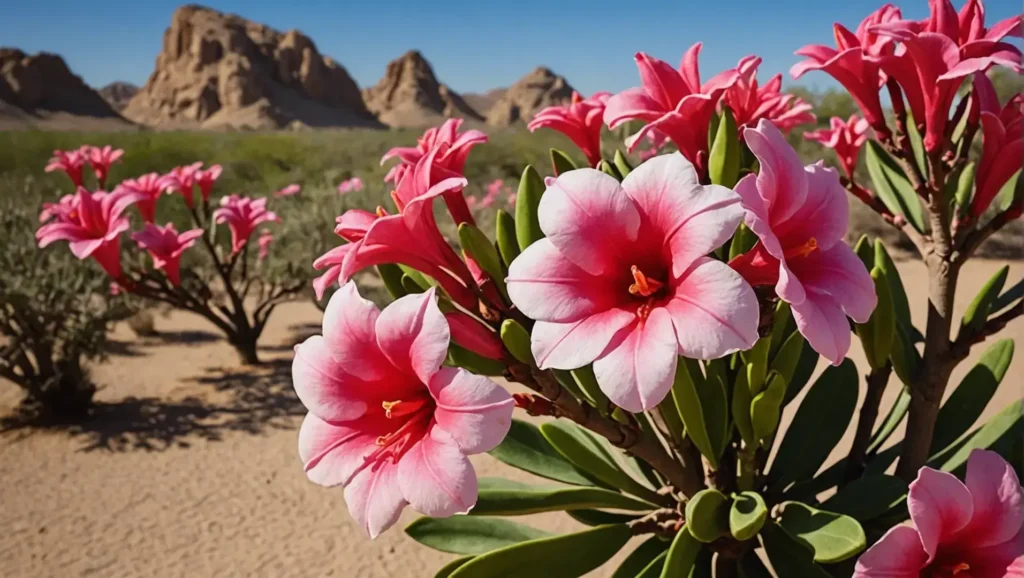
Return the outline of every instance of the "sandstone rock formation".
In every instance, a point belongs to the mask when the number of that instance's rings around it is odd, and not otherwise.
[[[496,102],[497,102],[504,96],[508,89],[506,88],[496,88],[483,93],[463,93],[462,95],[465,101],[476,111],[486,118],[489,112]]]
[[[119,126],[128,126],[127,122],[96,92],[71,71],[60,56],[48,53],[29,55],[20,50],[12,48],[0,48],[0,117],[4,127],[24,125],[47,125],[51,120],[73,124],[76,119],[85,119],[86,123],[94,120],[94,125],[106,122]]]
[[[509,87],[498,101],[488,111],[487,122],[493,126],[506,127],[521,122],[527,122],[538,112],[545,107],[564,104],[570,102],[574,88],[570,86],[565,78],[544,67],[538,67]]]
[[[127,82],[115,81],[98,90],[98,92],[115,110],[120,111],[124,109],[127,104],[137,93],[140,89],[135,85]]]
[[[456,92],[438,81],[430,64],[418,51],[413,50],[406,53],[388,64],[384,76],[377,85],[363,90],[363,96],[368,108],[377,115],[380,121],[390,126],[419,128],[438,124],[448,117],[460,117],[468,120],[483,121],[483,116],[476,111]]]
[[[379,126],[363,103],[358,87],[340,64],[320,54],[311,39],[297,31],[280,32],[237,16],[194,5],[185,5],[174,11],[171,24],[164,34],[163,47],[150,78],[124,109],[125,116],[140,123],[154,125],[248,128],[276,128],[288,126]]]

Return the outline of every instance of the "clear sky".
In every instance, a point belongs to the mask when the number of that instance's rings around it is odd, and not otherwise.
[[[209,6],[284,30],[297,28],[312,38],[322,52],[343,64],[361,87],[377,83],[387,62],[411,48],[419,49],[432,64],[440,80],[460,92],[477,92],[508,85],[540,64],[550,67],[587,95],[597,90],[617,91],[639,84],[631,55],[640,50],[676,64],[689,44],[704,41],[700,67],[705,78],[734,65],[742,56],[753,53],[764,58],[760,78],[786,70],[798,60],[792,51],[808,43],[832,44],[832,22],[839,21],[852,29],[884,0],[651,0],[635,2],[627,0],[453,0],[449,1],[383,0],[209,0]],[[51,0],[35,2],[0,0],[0,45],[17,47],[28,52],[45,51],[60,53],[75,72],[97,88],[117,79],[142,85],[151,72],[172,12],[182,2],[171,0]],[[987,24],[1020,12],[1022,0],[986,0]],[[927,16],[927,0],[897,0],[905,17],[917,19]],[[800,83],[821,87],[834,85],[824,73],[811,73]],[[953,0],[958,9],[963,0]]]

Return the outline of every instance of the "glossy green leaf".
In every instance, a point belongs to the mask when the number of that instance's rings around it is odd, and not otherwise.
[[[783,405],[786,406],[800,394],[808,383],[815,370],[819,360],[820,356],[814,348],[807,344],[806,340],[799,336],[802,344],[800,354],[792,379],[788,379],[787,391]]]
[[[754,440],[769,440],[775,433],[780,421],[782,404],[787,388],[786,379],[777,373],[773,373],[768,377],[766,389],[753,398],[750,405],[750,415]]]
[[[692,537],[701,542],[710,543],[729,532],[729,519],[731,503],[730,499],[721,492],[714,489],[705,489],[692,496],[686,505],[686,524]]]
[[[520,250],[524,250],[535,241],[544,238],[544,234],[540,227],[538,209],[541,198],[546,188],[542,179],[534,168],[528,165],[522,175],[517,193],[515,218],[516,236]]]
[[[873,370],[881,369],[888,363],[896,330],[896,324],[894,308],[888,282],[885,277],[884,270],[876,266],[870,273],[874,283],[877,299],[876,307],[867,322],[856,326],[856,332],[859,337],[869,365]]]
[[[828,511],[846,515],[862,522],[871,520],[885,513],[906,499],[908,488],[904,481],[894,476],[883,474],[861,477],[851,482],[842,488],[838,492],[822,503],[821,507]]]
[[[411,267],[400,264],[397,266],[401,269],[405,276],[408,276],[411,280],[419,288],[413,292],[421,293],[427,290],[431,287],[437,284],[435,280],[423,273]]]
[[[774,522],[769,522],[764,526],[760,535],[763,547],[772,566],[777,576],[788,578],[832,578],[821,566],[814,563],[814,554],[808,543],[797,540],[784,529]]]
[[[679,530],[672,542],[667,554],[660,578],[676,578],[689,576],[692,569],[703,546],[692,534],[693,526],[689,523]]]
[[[763,498],[755,491],[747,491],[739,494],[734,498],[729,514],[729,526],[730,532],[735,539],[742,541],[750,540],[759,533],[767,518],[768,510]]]
[[[956,389],[943,404],[936,419],[930,455],[934,455],[956,441],[973,426],[984,410],[1002,382],[1012,361],[1014,352],[1014,341],[1010,339],[1003,339],[989,347],[978,362],[964,378]]]
[[[771,335],[771,346],[769,350],[769,358],[774,364],[779,352],[792,333],[796,332],[796,324],[792,314],[790,305],[784,301],[779,300],[775,308],[774,317]]]
[[[735,425],[742,439],[748,446],[752,447],[756,445],[758,441],[754,436],[750,407],[753,400],[747,382],[747,372],[741,371],[737,373],[731,401],[731,414]]]
[[[664,551],[653,560],[640,573],[636,575],[636,578],[661,578],[668,552]]]
[[[542,477],[574,485],[593,486],[594,484],[556,450],[541,433],[536,425],[513,418],[510,430],[503,442],[489,452],[491,456],[507,464]]]
[[[875,251],[874,266],[882,269],[890,286],[890,295],[892,299],[894,311],[896,315],[897,324],[902,325],[914,343],[924,339],[914,327],[910,311],[908,298],[898,270],[881,239],[876,239],[874,245]]]
[[[577,578],[603,565],[627,543],[632,533],[629,527],[624,525],[608,525],[590,529],[580,532],[520,543],[476,557],[453,573],[451,578],[537,578],[541,576],[548,578]]]
[[[911,396],[908,388],[904,387],[900,394],[894,402],[882,423],[879,427],[872,435],[867,451],[868,455],[876,453],[889,438],[904,419],[908,411],[911,400]]]
[[[906,131],[909,139],[914,156],[914,161],[925,177],[929,175],[929,168],[926,156],[927,153],[924,147],[922,137],[910,111],[908,110],[908,114]]]
[[[876,193],[885,206],[894,214],[903,215],[911,225],[920,232],[925,231],[925,223],[923,210],[919,197],[900,167],[878,142],[870,139],[867,143],[866,165]]]
[[[707,458],[712,467],[717,468],[719,452],[723,445],[728,423],[728,401],[723,387],[714,379],[705,379],[697,361],[684,358],[680,358],[676,371],[672,392],[673,400],[685,427],[687,434],[701,453]]]
[[[477,504],[469,513],[474,516],[509,516],[533,514],[542,512],[602,508],[635,511],[647,511],[654,508],[651,504],[610,490],[588,487],[550,488],[530,487],[526,489],[515,487],[480,487]]]
[[[601,411],[606,411],[610,404],[610,402],[607,397],[601,389],[596,379],[592,366],[588,366],[570,371],[571,375],[577,386],[594,404]]]
[[[377,267],[378,273],[386,289],[393,298],[397,299],[408,294],[402,284],[402,279],[403,273],[400,267],[394,264],[379,264]]]
[[[988,280],[968,306],[962,319],[962,330],[979,331],[988,317],[992,304],[998,297],[1003,288],[1009,272],[1009,265],[1004,265]]]
[[[418,542],[433,549],[454,554],[471,555],[482,554],[500,548],[522,542],[547,537],[548,533],[513,521],[497,518],[485,518],[465,516],[456,516],[442,519],[422,517],[409,524],[405,529],[405,533]]]
[[[993,202],[997,210],[1004,211],[1008,209],[1013,205],[1015,200],[1019,201],[1024,193],[1024,186],[1020,186],[1023,181],[1021,179],[1021,171],[1019,170],[1010,177],[997,194]]]
[[[557,176],[569,171],[574,170],[578,168],[572,159],[565,153],[557,149],[549,149],[555,175]]]
[[[897,324],[890,356],[893,369],[901,381],[905,384],[915,383],[922,364],[921,354],[915,346],[906,327]]]
[[[500,329],[500,337],[503,343],[508,350],[516,359],[522,363],[530,365],[536,365],[532,354],[530,334],[523,326],[513,319],[507,319],[502,322]]]
[[[729,261],[753,248],[757,241],[757,237],[744,223],[740,223],[729,245],[729,253],[728,257]]]
[[[621,514],[589,509],[566,510],[566,512],[569,516],[580,523],[589,526],[596,526],[612,524],[624,524],[637,518],[638,515]]]
[[[422,286],[416,279],[415,277],[407,273],[403,273],[400,279],[400,283],[405,294],[415,294],[424,293],[427,289]]]
[[[634,168],[620,150],[616,150],[614,157],[614,165],[617,171],[624,179]]]
[[[962,477],[960,470],[964,468],[971,452],[975,449],[988,449],[1004,455],[1008,454],[1024,435],[1024,400],[1019,400],[1006,407],[982,426],[973,431],[958,442],[932,458],[928,465],[941,470],[956,473]]]
[[[622,176],[618,172],[614,165],[602,159],[598,164],[597,169],[598,170],[615,179],[621,182]]]
[[[450,343],[448,356],[453,366],[464,368],[477,375],[490,376],[504,376],[505,366],[501,361],[484,357],[476,353],[462,347],[454,343]]]
[[[997,313],[1006,308],[1012,305],[1019,300],[1024,297],[1024,278],[1013,286],[1002,293],[991,305],[990,313]]]
[[[541,433],[556,450],[579,469],[593,476],[604,483],[643,498],[658,502],[659,498],[655,492],[630,477],[619,465],[605,447],[588,433],[577,426],[563,421],[546,422],[540,426]]]
[[[784,503],[779,525],[792,536],[809,544],[814,552],[814,561],[821,563],[836,563],[861,553],[867,547],[866,536],[859,522],[852,517],[827,511],[816,509],[799,502]]]
[[[515,219],[504,210],[499,209],[496,214],[496,241],[500,255],[506,267],[520,254],[520,250],[516,236]]]
[[[818,379],[808,392],[788,428],[769,472],[770,487],[775,491],[782,490],[791,483],[813,476],[840,440],[851,422],[857,404],[859,387],[857,370],[852,360],[847,359],[838,367],[830,366]]]
[[[975,179],[976,166],[974,162],[969,162],[960,172],[955,182],[956,186],[954,197],[958,208],[958,212],[961,216],[966,214],[970,206],[972,199],[972,192]]]
[[[854,246],[854,251],[858,256],[868,271],[874,268],[874,247],[867,234],[863,234]]]
[[[464,557],[458,558],[443,566],[435,575],[434,578],[449,578],[456,570],[464,565],[474,558],[473,556],[468,556]]]
[[[507,290],[505,284],[504,266],[495,246],[478,227],[469,223],[461,223],[458,228],[458,235],[461,246],[465,254],[473,258],[482,270],[488,274],[501,294],[507,298]]]
[[[742,358],[747,364],[748,384],[752,397],[763,391],[766,385],[765,380],[768,373],[768,365],[770,345],[770,338],[760,338],[750,350],[745,351],[740,354]]]
[[[653,537],[648,539],[635,549],[618,567],[612,575],[612,578],[635,578],[657,558],[665,552],[669,548],[669,543],[657,537]]]
[[[793,331],[785,340],[772,360],[769,369],[776,372],[786,379],[787,383],[793,378],[803,353],[806,340],[799,332]]]
[[[712,183],[732,188],[738,180],[741,158],[739,134],[733,113],[728,106],[723,105],[714,141],[711,146],[708,158],[708,170]]]

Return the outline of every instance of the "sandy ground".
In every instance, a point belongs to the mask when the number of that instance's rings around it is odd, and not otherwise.
[[[180,314],[157,320],[162,337],[140,342],[125,328],[117,328],[115,352],[109,362],[96,368],[100,405],[94,418],[79,427],[40,431],[21,429],[0,433],[0,577],[142,576],[181,577],[246,576],[289,577],[328,576],[361,578],[429,576],[451,557],[420,546],[404,536],[399,528],[417,515],[407,510],[399,526],[372,542],[365,538],[347,515],[340,489],[324,489],[306,481],[296,451],[297,428],[304,411],[290,390],[290,346],[318,328],[321,313],[307,303],[296,303],[277,310],[265,336],[262,354],[270,364],[250,373],[238,370],[232,350],[199,319]],[[920,263],[901,264],[916,320],[922,325],[926,309],[925,274]],[[1002,390],[986,411],[986,418],[1024,393],[1024,354],[1018,353]],[[960,312],[1001,262],[974,262],[963,274],[957,306]],[[507,467],[484,455],[473,459],[480,476],[504,476],[529,481],[530,476]],[[568,531],[579,526],[562,513],[528,517],[525,521],[551,531]],[[0,382],[0,416],[18,400],[15,388]],[[1004,334],[1024,344],[1024,319],[1017,319]],[[1011,281],[1024,274],[1024,264],[1012,265]],[[857,340],[852,353],[861,368],[865,367]],[[964,364],[954,377],[954,384],[970,365]],[[613,564],[593,575],[609,576]]]

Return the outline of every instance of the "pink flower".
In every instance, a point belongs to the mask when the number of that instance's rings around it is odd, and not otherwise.
[[[157,203],[158,198],[173,184],[173,180],[154,172],[141,176],[136,179],[127,179],[120,184],[119,188],[126,189],[139,193],[141,197],[136,205],[142,218],[149,223],[154,222]]]
[[[821,70],[830,75],[842,85],[856,102],[870,126],[880,135],[886,137],[890,134],[886,124],[879,97],[879,89],[886,81],[885,75],[879,71],[878,58],[893,54],[895,47],[891,39],[877,34],[872,28],[876,25],[900,20],[902,16],[898,7],[887,4],[866,17],[858,26],[855,34],[840,24],[834,23],[834,33],[837,49],[821,45],[809,45],[797,50],[795,54],[809,58],[791,67],[790,73],[795,80],[808,71]]]
[[[514,403],[508,392],[486,378],[473,375],[463,369],[441,367],[449,348],[450,330],[434,300],[434,288],[423,294],[402,297],[381,311],[359,295],[353,283],[348,283],[333,295],[325,311],[322,336],[313,336],[295,348],[293,379],[297,395],[309,411],[299,432],[299,453],[310,481],[326,486],[343,485],[346,504],[352,517],[372,539],[394,524],[406,505],[430,517],[445,517],[468,512],[476,504],[478,484],[474,468],[466,456],[486,452],[497,446],[509,432]]]
[[[546,190],[539,207],[540,225],[547,237],[529,246],[510,266],[507,284],[511,300],[527,317],[537,320],[532,333],[532,349],[540,368],[574,369],[593,363],[598,383],[611,400],[628,411],[637,412],[655,407],[671,388],[679,355],[707,360],[750,348],[756,342],[759,317],[757,300],[750,286],[724,263],[705,256],[733,235],[743,215],[736,193],[717,185],[700,186],[695,167],[678,153],[651,158],[629,174],[620,185],[616,179],[592,168],[564,172]]]
[[[761,120],[756,129],[745,129],[745,141],[760,163],[760,174],[746,176],[735,186],[746,211],[746,224],[761,240],[751,251],[736,258],[730,263],[751,285],[773,285],[779,297],[790,304],[798,328],[813,348],[837,366],[844,358],[852,342],[847,314],[859,323],[866,322],[877,303],[873,281],[858,257],[843,241],[848,225],[849,209],[845,191],[834,170],[815,164],[804,167],[780,131],[768,121]]]
[[[317,259],[313,265],[316,270],[327,270],[313,284],[318,298],[322,298],[327,287],[337,281],[343,283],[361,269],[384,263],[400,263],[419,270],[434,278],[455,301],[472,310],[477,309],[477,297],[472,290],[473,278],[465,262],[460,259],[438,230],[431,204],[437,196],[452,191],[461,191],[468,182],[463,178],[450,178],[437,183],[431,183],[434,157],[440,149],[435,149],[418,161],[415,167],[404,176],[392,196],[401,212],[396,215],[390,215],[380,207],[376,214],[361,210],[350,210],[338,218],[335,232],[350,243],[332,249]]]
[[[246,245],[250,236],[261,223],[273,221],[280,222],[279,217],[273,212],[266,209],[267,198],[252,199],[235,195],[229,195],[221,199],[220,207],[213,212],[214,221],[219,224],[227,223],[231,231],[232,237],[232,253],[238,253]]]
[[[176,167],[171,170],[166,177],[169,190],[181,193],[188,208],[194,208],[194,187],[196,183],[197,173],[201,172],[202,162],[197,162],[190,165]]]
[[[756,76],[758,67],[762,61],[759,57],[751,55],[741,59],[736,70],[740,73],[737,82],[726,90],[723,97],[723,103],[729,106],[733,113],[741,134],[744,128],[756,126],[761,119],[770,120],[785,133],[797,125],[816,122],[816,116],[811,112],[812,106],[795,95],[781,93],[782,74],[776,74],[765,86],[759,86]]]
[[[78,197],[76,193],[62,196],[58,203],[43,202],[38,222],[43,223],[55,219],[59,222],[68,221],[76,210],[78,205]]]
[[[869,125],[866,120],[861,118],[856,114],[852,114],[847,122],[837,116],[830,119],[830,128],[806,132],[803,136],[807,139],[818,142],[829,148],[835,150],[841,165],[848,177],[852,180],[856,168],[859,151],[867,139]]]
[[[259,249],[258,256],[258,261],[262,261],[266,259],[269,253],[269,249],[274,237],[270,230],[264,229],[258,238],[258,245]]]
[[[45,168],[45,172],[62,171],[66,173],[73,183],[76,188],[82,186],[83,182],[83,168],[86,161],[86,157],[81,150],[73,150],[67,151],[53,150],[53,156],[49,161]]]
[[[110,167],[113,163],[118,161],[123,156],[124,151],[120,149],[114,149],[109,145],[102,147],[103,148],[86,145],[81,148],[81,153],[85,156],[93,170],[97,181],[101,188],[105,186]]]
[[[944,141],[947,118],[957,90],[965,77],[974,73],[981,73],[994,65],[1001,65],[1021,73],[1021,53],[1016,47],[1000,40],[1017,29],[1018,36],[1021,16],[1012,17],[999,23],[990,31],[984,30],[983,9],[979,1],[973,9],[971,4],[966,5],[962,23],[949,0],[929,0],[931,15],[924,21],[899,21],[871,26],[871,32],[902,42],[905,50],[884,56],[879,59],[883,69],[898,82],[906,96],[916,123],[925,125],[924,146],[929,151],[937,150]]]
[[[122,216],[123,211],[141,198],[140,194],[129,191],[109,193],[102,191],[92,192],[80,187],[76,194],[74,209],[54,222],[42,225],[35,234],[40,248],[61,240],[68,241],[72,253],[79,259],[94,258],[101,267],[114,279],[119,279],[122,275],[119,247],[120,234],[129,228],[129,220]]]
[[[277,197],[285,197],[297,195],[301,190],[301,186],[298,184],[291,184],[287,186],[273,194]]]
[[[359,191],[363,189],[363,182],[361,178],[357,177],[353,177],[342,182],[338,187],[338,193],[342,194]]]
[[[208,202],[211,195],[214,183],[218,179],[222,172],[222,167],[219,165],[214,165],[205,170],[197,170],[194,175],[195,184],[199,187],[204,202]]]
[[[738,81],[737,70],[727,70],[702,85],[697,62],[702,43],[696,43],[683,56],[679,71],[667,63],[638,52],[636,58],[643,86],[627,90],[612,97],[607,102],[603,120],[612,129],[634,118],[648,122],[641,130],[626,140],[627,147],[631,152],[648,132],[656,130],[671,139],[686,158],[696,166],[699,174],[705,174],[708,149],[708,127],[723,92]]]
[[[571,103],[565,106],[554,106],[545,108],[535,115],[528,125],[528,129],[532,132],[542,127],[547,127],[562,133],[575,143],[585,154],[591,167],[596,167],[601,160],[601,135],[605,105],[611,95],[607,92],[598,92],[585,100],[574,90]]]
[[[976,190],[971,206],[971,215],[975,218],[980,217],[987,209],[1000,190],[1021,167],[1024,156],[1024,95],[1017,94],[1001,109],[993,85],[985,74],[979,73],[974,75],[974,89],[972,105],[978,108],[983,134],[983,147],[976,174]]]
[[[921,469],[916,480],[910,484],[908,503],[912,524],[894,527],[861,556],[856,565],[854,578],[939,578],[948,577],[983,578],[1024,578],[1024,491],[1013,468],[994,451],[973,450],[968,460],[966,483],[962,483],[952,474],[925,467]]]
[[[452,341],[470,351],[487,358],[499,360],[504,357],[504,347],[497,333],[478,320],[465,313],[458,311],[454,311],[443,314],[450,328]]]
[[[196,228],[179,234],[173,224],[169,223],[163,227],[148,222],[144,229],[131,235],[139,246],[150,254],[155,269],[162,269],[173,286],[178,286],[180,282],[179,266],[182,254],[189,248],[193,246],[196,240],[203,235],[203,230]]]

